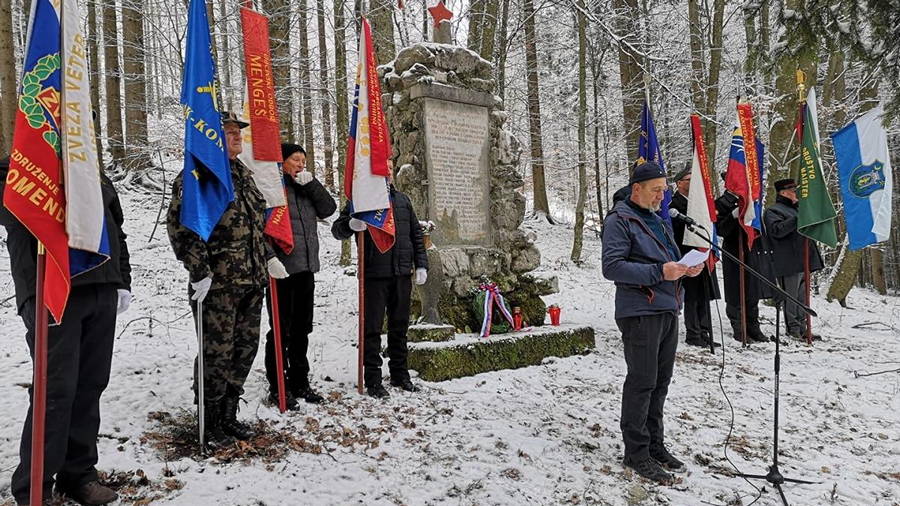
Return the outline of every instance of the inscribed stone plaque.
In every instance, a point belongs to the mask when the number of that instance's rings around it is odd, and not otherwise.
[[[437,226],[432,238],[437,246],[464,245],[491,245],[489,212],[490,202],[488,109],[484,107],[424,97],[426,159],[429,188],[429,217]]]

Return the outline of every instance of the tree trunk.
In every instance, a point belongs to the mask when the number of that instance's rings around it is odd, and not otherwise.
[[[334,25],[335,67],[336,121],[338,164],[340,206],[342,210],[346,202],[346,196],[343,190],[346,167],[346,153],[349,124],[349,99],[347,85],[347,69],[345,31],[345,17],[344,13],[346,0],[334,0]],[[350,241],[346,240],[341,243],[341,253],[339,262],[340,266],[349,266],[351,262]]]
[[[525,35],[525,49],[527,73],[527,101],[529,121],[531,159],[532,172],[534,211],[536,215],[543,214],[552,223],[552,219],[549,208],[544,171],[544,159],[542,143],[542,132],[539,85],[539,64],[537,56],[537,48],[535,22],[535,14],[532,0],[523,0],[523,11]]]
[[[485,11],[482,23],[481,46],[479,54],[484,60],[492,61],[495,50],[495,46],[498,21],[498,13],[500,6],[500,0],[486,0],[485,5]]]
[[[101,3],[103,15],[103,35],[106,102],[106,125],[108,146],[113,163],[123,163],[125,158],[124,139],[124,132],[122,118],[121,83],[121,66],[119,62],[119,53],[117,9],[115,0],[112,0],[108,3]]]
[[[370,6],[368,16],[372,25],[372,34],[375,47],[376,58],[379,65],[387,63],[393,60],[396,52],[394,37],[393,14],[395,0],[370,0]]]
[[[143,21],[144,11],[143,0],[129,0],[123,3],[123,59],[125,75],[124,92],[126,98],[125,109],[126,166],[128,170],[149,168],[150,162],[146,149],[148,140],[145,58]]]
[[[12,5],[10,0],[0,0],[0,156],[5,156],[11,152],[12,140],[18,101],[16,80],[15,45],[13,37]]]
[[[703,110],[704,117],[703,124],[707,163],[709,167],[715,167],[715,159],[717,143],[717,128],[716,115],[719,96],[719,83],[723,50],[723,36],[725,0],[715,0],[713,17],[709,44],[710,62],[707,78],[707,93],[705,106]],[[719,195],[719,177],[710,177],[713,195]]]
[[[88,48],[91,102],[94,109],[93,120],[94,132],[94,136],[96,147],[98,164],[101,170],[105,170],[104,156],[101,138],[101,123],[99,114],[96,113],[100,106],[100,90],[99,81],[100,77],[99,66],[99,50],[100,44],[98,40],[98,31],[96,11],[96,4],[92,3],[86,3],[85,6],[87,10],[88,26],[87,40]]]
[[[599,90],[600,74],[604,52],[597,58],[596,51],[592,51],[591,55],[593,110],[593,140],[594,162],[595,196],[597,202],[598,210],[597,221],[602,224],[604,216],[604,206],[602,196],[600,166],[600,147],[599,142],[600,130],[598,96]]]
[[[302,105],[304,142],[306,154],[306,166],[308,171],[314,174],[316,173],[315,154],[313,127],[314,120],[312,110],[309,48],[308,35],[308,18],[307,14],[308,6],[307,0],[300,0],[299,7],[299,20],[297,32],[299,39],[300,58],[299,65],[299,84]]]
[[[331,135],[332,123],[330,105],[331,98],[328,91],[329,73],[328,51],[326,41],[325,8],[320,0],[317,5],[318,48],[320,71],[320,84],[322,107],[322,125],[324,150],[324,179],[326,187],[332,190],[334,189],[334,175],[333,152],[334,148]]]
[[[871,248],[871,276],[875,290],[881,295],[887,295],[887,287],[885,282],[884,261],[884,256],[882,250],[877,247]]]
[[[634,46],[638,45],[638,36],[640,29],[641,11],[636,0],[613,0],[612,4],[615,12],[615,28],[616,34],[623,42],[618,44],[620,81],[621,85],[622,105],[626,143],[626,156],[630,162],[637,157],[638,147],[638,136],[643,98],[643,72],[641,68],[641,55],[634,53],[627,44]]]
[[[493,59],[496,64],[496,77],[497,93],[501,100],[505,100],[505,86],[506,64],[508,52],[508,42],[507,38],[508,34],[509,0],[503,0],[502,7],[502,14],[500,18],[499,37],[498,35],[499,46]]]
[[[483,27],[485,12],[485,0],[470,0],[468,15],[469,20],[467,46],[471,50],[480,54],[482,46],[484,26]]]
[[[281,129],[282,140],[293,141],[295,136],[294,113],[292,96],[293,88],[291,81],[291,68],[293,61],[290,55],[290,22],[291,14],[289,0],[262,0],[263,9],[269,17],[273,72]]]
[[[571,260],[575,263],[579,263],[582,251],[583,243],[584,215],[585,202],[587,194],[587,181],[586,166],[587,162],[586,129],[587,103],[586,55],[587,51],[586,20],[584,0],[576,0],[576,10],[575,14],[577,22],[578,40],[578,191],[576,203],[573,246],[571,256]]]

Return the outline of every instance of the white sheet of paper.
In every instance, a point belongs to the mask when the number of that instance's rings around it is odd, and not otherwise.
[[[685,254],[677,263],[684,265],[688,267],[693,267],[701,264],[706,261],[709,255],[709,250],[703,251],[692,249]]]

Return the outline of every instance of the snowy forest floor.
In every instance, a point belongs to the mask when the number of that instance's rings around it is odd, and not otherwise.
[[[132,258],[134,301],[119,320],[110,384],[103,397],[99,467],[122,493],[122,505],[151,503],[243,505],[308,504],[463,504],[750,504],[765,485],[757,504],[781,504],[776,492],[764,483],[727,476],[734,469],[723,453],[732,413],[717,381],[724,361],[722,384],[734,408],[734,424],[727,455],[743,472],[764,473],[771,458],[774,342],[742,349],[726,329],[724,356],[681,344],[666,408],[667,443],[688,465],[676,485],[662,488],[635,477],[621,466],[622,445],[618,425],[621,390],[625,369],[621,341],[613,319],[614,286],[600,275],[600,240],[587,234],[582,266],[569,261],[572,229],[528,220],[524,226],[536,232],[543,257],[541,270],[559,276],[561,293],[545,298],[563,308],[563,322],[592,325],[597,333],[596,350],[589,355],[547,360],[540,366],[491,373],[440,383],[420,382],[423,391],[410,395],[391,388],[391,399],[381,402],[356,394],[356,280],[338,266],[339,244],[331,238],[328,224],[320,224],[323,271],[317,275],[316,322],[309,349],[314,384],[330,401],[320,406],[302,404],[300,410],[283,415],[264,401],[266,387],[261,349],[246,386],[240,417],[269,428],[257,447],[243,447],[203,460],[160,449],[173,422],[184,421],[193,410],[190,377],[196,342],[186,300],[186,273],[172,255],[163,223],[150,240],[161,196],[124,190],[122,197]],[[786,476],[817,481],[812,485],[787,485],[784,490],[792,504],[900,505],[900,373],[858,377],[853,374],[900,367],[900,299],[854,288],[846,309],[814,295],[813,306],[821,314],[814,327],[825,339],[811,347],[790,342],[783,347],[780,461]],[[16,315],[6,247],[0,248],[0,397],[5,401],[0,417],[0,503],[10,503],[9,478],[18,461],[18,444],[31,375],[22,322]],[[774,309],[761,305],[764,332],[774,333]]]

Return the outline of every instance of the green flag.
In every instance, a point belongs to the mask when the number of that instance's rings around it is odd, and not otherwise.
[[[800,169],[800,179],[797,192],[798,202],[798,227],[799,233],[811,239],[825,244],[833,248],[837,243],[837,236],[835,226],[836,211],[832,202],[822,170],[819,152],[819,139],[815,117],[815,92],[812,88],[808,93],[803,120]]]

